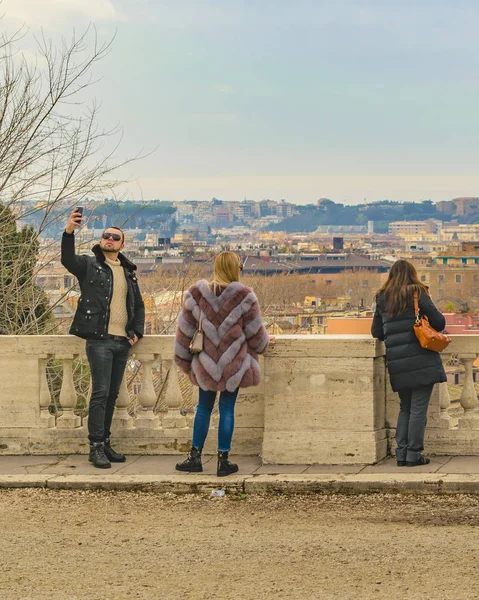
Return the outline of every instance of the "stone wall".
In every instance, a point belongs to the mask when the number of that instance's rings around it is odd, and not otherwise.
[[[270,351],[265,362],[265,426],[263,442],[263,460],[273,463],[313,463],[318,462],[336,464],[373,463],[385,456],[387,449],[387,437],[385,425],[385,377],[383,347],[369,336],[328,336],[282,336],[275,348]]]
[[[398,397],[390,389],[386,369],[383,344],[366,336],[327,335],[323,336],[278,336],[275,347],[269,348],[262,362],[263,378],[260,387],[241,390],[237,403],[233,453],[247,455],[262,454],[265,463],[307,463],[348,464],[377,462],[394,449],[394,428],[398,407]],[[0,454],[62,454],[87,452],[87,410],[79,411],[77,403],[79,392],[71,368],[79,357],[84,357],[84,341],[71,336],[0,336],[0,412]],[[191,441],[196,390],[187,389],[172,360],[173,338],[169,336],[147,336],[135,346],[132,358],[142,368],[134,390],[123,381],[113,425],[115,444],[120,450],[130,454],[177,454],[186,451]],[[442,454],[479,454],[479,423],[477,396],[472,379],[472,364],[479,352],[477,336],[456,336],[444,358],[456,353],[466,368],[461,400],[462,414],[451,416],[450,403],[446,384],[437,385],[431,402],[426,439],[426,451]],[[54,358],[59,372],[59,411],[52,411],[52,382],[47,381],[47,367]],[[214,452],[216,447],[218,415],[215,411],[205,452]]]

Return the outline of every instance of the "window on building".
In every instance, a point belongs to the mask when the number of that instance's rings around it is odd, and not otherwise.
[[[421,282],[425,282],[426,281],[426,277],[425,275],[421,275],[420,278]]]
[[[332,285],[332,280],[326,280],[326,285]]]
[[[445,283],[444,282],[444,275],[439,275],[438,278],[438,282],[441,284]]]
[[[362,287],[365,288],[363,287],[368,287],[369,283],[369,281],[367,280],[362,280]]]
[[[455,282],[457,283],[461,283],[462,281],[462,275],[460,274],[456,274],[455,278]]]

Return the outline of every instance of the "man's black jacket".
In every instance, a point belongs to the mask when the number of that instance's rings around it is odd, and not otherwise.
[[[71,334],[87,339],[103,339],[107,337],[110,311],[110,305],[113,289],[113,275],[98,244],[92,248],[94,256],[75,255],[75,247],[74,234],[64,232],[61,245],[61,263],[71,273],[77,277],[80,285],[81,294],[70,331]],[[127,305],[128,319],[126,333],[131,339],[135,333],[139,338],[143,337],[145,314],[144,305],[135,272],[137,267],[120,252],[118,257],[123,267],[127,284]]]

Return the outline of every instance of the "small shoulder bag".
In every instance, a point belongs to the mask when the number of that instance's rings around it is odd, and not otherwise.
[[[414,305],[416,320],[415,319],[414,330],[415,334],[421,346],[422,347],[435,352],[442,352],[449,344],[452,341],[450,337],[435,330],[429,323],[427,316],[419,316],[418,294],[415,291],[414,298]]]
[[[199,354],[203,349],[203,342],[202,317],[200,313],[200,317],[197,329],[194,334],[189,345],[189,350],[191,354]]]

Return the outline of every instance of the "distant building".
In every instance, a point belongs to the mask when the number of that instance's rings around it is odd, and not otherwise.
[[[344,246],[344,238],[342,237],[333,237],[333,249],[336,250],[343,250]]]
[[[471,241],[479,238],[479,224],[459,224],[455,222],[444,224],[440,233],[441,240],[450,241],[456,240],[463,241]]]
[[[451,200],[454,204],[456,209],[455,214],[458,216],[465,216],[469,214],[477,212],[479,209],[479,198],[475,197],[461,197]]]
[[[374,233],[374,221],[370,220],[369,220],[367,224],[367,231],[368,235],[370,235]]]
[[[281,203],[277,204],[276,207],[276,214],[281,217],[286,218],[291,216],[296,212],[295,208],[296,209],[295,205],[285,202],[287,201],[282,200]]]
[[[475,213],[479,211],[479,198],[475,197],[460,197],[449,201],[441,201],[436,203],[436,209],[445,214],[451,216],[466,216]]]
[[[479,264],[479,242],[462,242],[458,248],[450,248],[445,251],[441,251],[434,259],[434,264],[455,265],[475,265]]]
[[[406,236],[426,234],[436,234],[440,232],[442,223],[435,219],[429,219],[425,221],[395,221],[390,223],[388,227],[388,233],[391,235]]]

